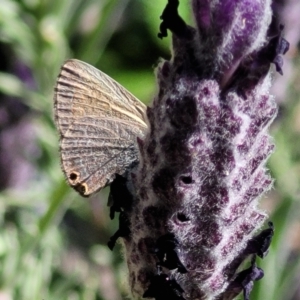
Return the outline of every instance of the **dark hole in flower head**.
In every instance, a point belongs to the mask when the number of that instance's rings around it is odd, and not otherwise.
[[[189,184],[193,183],[192,177],[190,176],[181,176],[180,179],[184,184]]]
[[[190,220],[183,212],[178,212],[177,215],[178,222],[179,220],[181,223],[188,222]]]

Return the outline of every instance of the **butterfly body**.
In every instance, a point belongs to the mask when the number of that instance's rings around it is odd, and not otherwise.
[[[71,59],[65,62],[61,69],[55,89],[54,103],[55,119],[60,136],[60,149],[62,169],[69,184],[83,196],[88,196],[98,191],[112,182],[116,174],[122,175],[133,164],[138,161],[137,137],[143,137],[147,129],[146,106],[110,77],[93,67],[83,62]]]

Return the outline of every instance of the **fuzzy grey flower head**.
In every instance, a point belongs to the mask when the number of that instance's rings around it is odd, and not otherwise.
[[[140,164],[131,174],[132,184],[131,189],[134,195],[132,207],[121,214],[130,228],[130,235],[123,234],[129,272],[131,290],[135,298],[172,299],[232,299],[242,291],[247,300],[254,281],[259,280],[264,274],[256,264],[256,256],[263,258],[266,254],[274,231],[273,224],[259,234],[254,235],[268,216],[256,206],[259,198],[272,187],[272,180],[265,166],[266,161],[275,147],[267,132],[269,126],[277,112],[275,101],[269,93],[270,83],[270,64],[274,63],[278,72],[282,72],[282,55],[288,50],[288,44],[281,36],[282,27],[278,29],[278,35],[270,37],[268,31],[272,16],[270,0],[192,0],[192,6],[197,28],[187,26],[177,13],[178,0],[169,0],[162,17],[160,38],[167,36],[167,29],[173,32],[173,58],[169,61],[162,61],[157,69],[159,91],[147,113],[149,124],[149,131],[144,140],[138,140],[140,151]],[[237,268],[250,256],[251,266],[238,274]]]

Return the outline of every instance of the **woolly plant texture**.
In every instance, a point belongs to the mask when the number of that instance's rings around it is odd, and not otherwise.
[[[159,37],[167,36],[167,29],[173,33],[173,55],[171,61],[162,61],[157,68],[158,93],[147,113],[149,128],[144,140],[138,140],[140,151],[140,161],[138,167],[131,173],[133,200],[133,206],[121,213],[130,229],[130,234],[124,238],[131,290],[134,298],[173,299],[234,299],[241,291],[247,300],[254,281],[262,278],[263,272],[256,264],[256,257],[265,257],[273,234],[273,225],[257,234],[268,215],[257,207],[258,199],[272,187],[272,180],[265,166],[267,159],[275,148],[267,131],[277,112],[276,104],[269,92],[271,80],[270,65],[274,63],[277,71],[282,73],[282,56],[288,49],[288,44],[281,36],[282,27],[278,28],[278,36],[268,37],[268,29],[272,19],[271,0],[192,0],[192,8],[197,29],[187,26],[177,13],[178,0],[169,0],[161,17],[162,21]],[[250,267],[240,271],[241,265],[246,259],[250,260]]]

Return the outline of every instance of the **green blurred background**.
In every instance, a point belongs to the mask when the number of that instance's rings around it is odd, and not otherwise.
[[[53,88],[61,65],[66,58],[76,58],[92,64],[114,78],[145,103],[149,103],[156,91],[154,69],[160,57],[170,58],[170,38],[162,40],[157,38],[161,14],[167,1],[133,0],[0,0],[0,300],[50,300],[55,299],[116,300],[127,299],[127,272],[120,245],[111,253],[105,244],[117,228],[117,223],[109,220],[107,205],[107,189],[88,199],[81,198],[65,183],[59,164],[58,137],[53,120]],[[300,242],[299,201],[300,163],[300,58],[295,38],[285,64],[289,69],[287,79],[276,78],[274,93],[279,89],[280,112],[271,129],[277,148],[269,163],[270,170],[276,180],[275,187],[261,202],[263,208],[270,212],[270,218],[275,224],[276,233],[268,256],[257,264],[265,269],[265,278],[256,284],[250,299],[265,300],[300,300],[299,284],[300,280],[299,258]],[[188,2],[181,0],[180,13],[186,20],[191,20]]]

